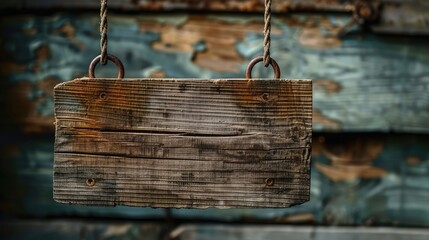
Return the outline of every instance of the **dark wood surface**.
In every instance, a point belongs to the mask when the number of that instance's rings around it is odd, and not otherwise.
[[[310,192],[310,164],[312,132],[312,85],[310,80],[269,80],[223,79],[217,80],[187,79],[92,79],[86,78],[60,84],[55,87],[55,107],[56,129],[54,179],[54,198],[61,203],[111,206],[120,205],[183,208],[287,207],[308,201]]]
[[[429,35],[429,3],[425,0],[360,0],[371,4],[375,10],[376,21],[371,21],[370,24],[365,23],[367,29],[377,33],[388,34],[413,35]],[[264,10],[264,0],[258,0],[151,0],[109,0],[109,10],[114,11],[143,12],[173,12],[177,11],[188,12],[230,12],[237,13],[258,12],[262,13]],[[342,13],[351,15],[355,11],[358,0],[278,0],[272,2],[272,11],[276,14],[288,14],[296,12],[331,12]],[[0,10],[3,9],[6,14],[11,12],[7,10],[20,11],[57,11],[59,10],[66,11],[99,10],[99,1],[75,0],[65,0],[61,1],[53,0],[40,0],[36,1],[28,0],[6,0],[0,2]],[[356,21],[352,26],[352,29],[360,26]],[[349,31],[347,26],[345,32]]]

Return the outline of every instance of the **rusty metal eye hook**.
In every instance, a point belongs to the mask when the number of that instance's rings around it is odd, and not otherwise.
[[[246,71],[246,79],[251,79],[252,77],[252,71],[254,66],[258,63],[263,61],[263,56],[259,56],[259,57],[254,58],[249,64]],[[281,72],[279,66],[276,61],[272,58],[270,58],[270,64],[274,70],[275,76],[276,79],[280,79],[281,75]]]
[[[117,66],[118,70],[118,74],[117,78],[121,80],[124,76],[125,72],[124,67],[120,59],[113,55],[109,55],[111,54],[107,55],[107,59],[113,62]],[[95,78],[95,76],[94,72],[97,65],[101,60],[101,55],[100,55],[96,57],[95,57],[90,64],[89,69],[89,78]]]

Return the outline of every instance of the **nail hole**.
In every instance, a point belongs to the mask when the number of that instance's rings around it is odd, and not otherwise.
[[[99,96],[100,98],[101,99],[105,99],[106,97],[106,93],[102,92],[102,94],[101,92]]]
[[[91,178],[87,179],[86,182],[87,186],[91,187],[95,185],[95,179]]]
[[[269,95],[266,93],[265,92],[262,96],[262,97],[266,102],[269,98]]]
[[[265,182],[267,186],[273,186],[274,184],[274,180],[272,178],[269,178],[265,179]]]

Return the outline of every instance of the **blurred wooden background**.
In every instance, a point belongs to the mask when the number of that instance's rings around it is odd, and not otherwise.
[[[2,221],[0,234],[17,240],[32,236],[42,239],[79,236],[83,239],[124,239],[145,236],[149,239],[160,239],[171,236],[181,239],[210,239],[211,232],[227,239],[247,239],[253,235],[255,239],[276,239],[289,231],[297,239],[319,239],[327,236],[325,225],[346,226],[429,227],[429,2],[422,0],[380,1],[382,5],[379,22],[361,26],[354,24],[342,35],[337,34],[350,21],[355,4],[354,0],[274,0],[272,55],[281,66],[283,77],[314,79],[314,123],[311,202],[290,209],[222,210],[169,210],[125,207],[107,208],[72,206],[55,203],[52,198],[52,174],[54,127],[52,89],[56,84],[86,75],[89,63],[99,52],[98,1],[22,1],[1,1],[0,38],[1,111],[0,212]],[[127,77],[222,78],[244,77],[244,70],[251,58],[262,54],[263,1],[249,0],[216,1],[170,0],[157,1],[139,0],[111,0],[109,15],[109,52],[118,56],[124,62]],[[195,221],[213,223],[278,224],[285,229],[257,236],[241,225],[231,230],[217,225],[179,225]],[[427,239],[428,231],[405,231],[394,235],[401,239],[419,236]],[[97,67],[97,76],[116,76],[115,66]],[[356,236],[355,228],[334,228],[334,232]],[[316,225],[318,228],[289,229],[286,224]],[[270,76],[272,71],[259,67],[254,74],[264,77]],[[378,236],[372,228],[364,228],[368,238]],[[388,227],[387,232],[399,231]]]

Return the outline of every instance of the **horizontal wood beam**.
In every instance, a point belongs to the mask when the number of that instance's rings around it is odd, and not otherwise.
[[[373,4],[381,7],[374,15],[378,15],[376,22],[370,22],[370,28],[373,32],[387,34],[418,35],[429,35],[429,5],[421,0],[410,1],[406,0],[378,0],[381,5]],[[232,12],[236,13],[245,12],[264,12],[263,0],[204,0],[200,1],[190,0],[122,0],[109,0],[109,9],[113,10],[133,12],[147,11],[152,12],[191,11],[224,12]],[[280,0],[278,1],[273,1],[273,12],[279,14],[283,13],[304,12],[337,12],[352,13],[355,9],[357,0],[332,0],[328,1],[310,0]],[[55,0],[42,0],[38,1],[26,0],[17,0],[15,1],[4,1],[0,2],[0,10],[3,9],[7,13],[9,9],[16,11],[29,11],[34,12],[34,10],[53,11],[99,10],[99,5],[98,1],[72,0],[59,1]]]
[[[239,240],[250,239],[254,240],[275,239],[283,239],[287,236],[292,239],[309,240],[329,239],[332,240],[356,239],[377,240],[381,238],[400,240],[412,239],[415,240],[426,240],[429,236],[429,230],[423,229],[409,229],[387,228],[354,228],[350,227],[346,228],[334,227],[308,227],[286,226],[246,226],[210,225],[182,225],[170,232],[170,237],[174,239],[186,240],[209,239],[216,232],[216,238],[228,240]]]
[[[130,11],[175,11],[179,10],[194,11],[221,11],[244,12],[261,12],[264,8],[264,3],[260,0],[109,0],[108,3],[111,9]],[[281,0],[277,1],[273,1],[273,11],[279,13],[293,11],[330,11],[349,12],[353,10],[354,0],[332,0],[328,1],[306,0]],[[24,10],[27,9],[39,9],[43,10],[56,9],[99,9],[99,1],[75,0],[65,0],[61,1],[53,0],[41,0],[37,1],[27,0],[18,0],[14,1],[1,1],[0,8],[12,8]]]

